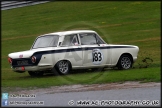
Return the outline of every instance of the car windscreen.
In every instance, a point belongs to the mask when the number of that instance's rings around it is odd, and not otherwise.
[[[38,37],[35,42],[32,48],[36,48],[49,47],[53,47],[57,46],[59,37],[58,35],[47,35],[39,37]]]

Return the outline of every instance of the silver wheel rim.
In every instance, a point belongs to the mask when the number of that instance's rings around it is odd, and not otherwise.
[[[66,73],[68,70],[68,63],[65,61],[61,61],[59,64],[59,69],[61,73]]]
[[[131,59],[130,61],[129,57],[123,57],[121,60],[121,64],[124,69],[127,69],[131,67]]]

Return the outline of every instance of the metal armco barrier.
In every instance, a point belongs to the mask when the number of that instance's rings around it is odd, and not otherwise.
[[[33,1],[35,0],[31,1],[25,1],[21,0],[23,1],[2,1],[1,4],[1,10],[6,10],[16,8],[27,6],[39,4],[49,2],[51,1]]]

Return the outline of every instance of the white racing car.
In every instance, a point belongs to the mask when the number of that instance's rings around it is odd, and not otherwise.
[[[69,73],[71,69],[93,69],[111,67],[117,67],[120,69],[130,69],[135,61],[136,61],[139,50],[140,49],[136,46],[132,45],[119,45],[107,44],[97,33],[97,32],[90,30],[75,30],[71,31],[67,31],[51,33],[39,36],[36,39],[30,50],[20,52],[16,52],[8,54],[8,60],[11,65],[11,68],[16,72],[23,72],[28,71],[28,72],[31,76],[35,76],[42,75],[46,72],[57,72],[64,75]]]

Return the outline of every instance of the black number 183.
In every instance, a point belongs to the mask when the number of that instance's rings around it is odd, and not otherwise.
[[[97,61],[101,61],[102,59],[101,53],[100,52],[97,52],[93,53],[93,62]]]

